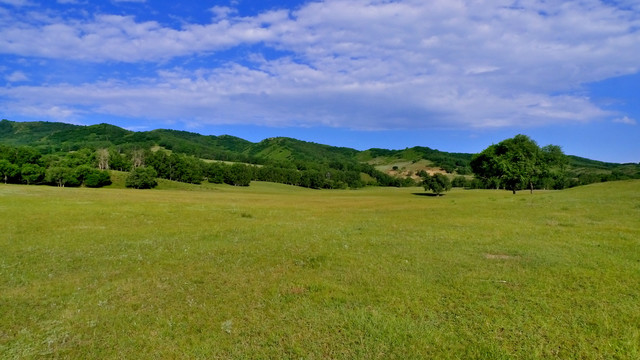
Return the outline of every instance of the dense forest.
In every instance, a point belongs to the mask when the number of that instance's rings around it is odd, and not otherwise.
[[[425,147],[417,147],[400,150],[370,149],[365,151],[319,144],[283,137],[266,139],[258,143],[227,135],[207,136],[189,132],[163,129],[144,132],[133,132],[108,124],[82,126],[53,122],[15,122],[3,119],[0,123],[0,178],[4,183],[48,184],[58,186],[77,186],[98,187],[110,184],[109,171],[131,172],[126,186],[137,188],[153,187],[157,178],[196,184],[206,181],[247,187],[251,181],[267,181],[318,189],[341,189],[368,186],[418,186],[427,170],[446,173],[453,181],[454,186],[476,188],[496,187],[492,184],[473,176],[471,165],[473,154],[443,152]],[[640,165],[606,163],[567,155],[562,169],[553,172],[553,177],[535,184],[537,188],[559,189],[596,182],[635,178],[640,178]],[[383,170],[378,163],[393,164],[402,161],[429,165],[421,169],[400,174]]]

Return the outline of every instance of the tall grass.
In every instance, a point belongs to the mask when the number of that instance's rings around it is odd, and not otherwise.
[[[244,188],[208,184],[163,190],[85,189],[0,185],[0,358],[133,358],[367,358],[521,358],[640,359],[640,181],[599,184],[556,192],[512,195],[508,192],[455,190],[442,197],[422,196],[423,190],[376,188],[353,191],[318,191],[261,183]]]

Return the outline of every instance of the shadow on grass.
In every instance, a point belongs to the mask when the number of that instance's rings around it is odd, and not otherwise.
[[[422,196],[435,197],[443,196],[446,194],[440,194],[440,195],[433,193],[412,193],[412,195],[418,196]]]

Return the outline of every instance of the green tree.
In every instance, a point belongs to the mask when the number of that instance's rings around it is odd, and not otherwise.
[[[467,179],[463,176],[457,176],[453,179],[452,183],[452,187],[456,187],[463,188],[469,186],[469,183]]]
[[[126,155],[117,150],[113,148],[109,150],[109,169],[121,171],[127,171],[131,169],[131,164]]]
[[[445,191],[449,191],[452,186],[451,182],[447,176],[440,173],[436,173],[432,175],[426,175],[423,179],[423,184],[425,191],[432,190],[436,195],[441,196]]]
[[[89,187],[95,188],[105,186],[111,184],[111,180],[109,172],[105,170],[100,170],[87,165],[82,165],[74,169],[75,174],[80,184]]]
[[[224,181],[225,166],[224,163],[218,162],[212,162],[214,163],[205,164],[205,175],[210,183],[222,184]]]
[[[8,159],[13,163],[19,166],[22,166],[26,164],[36,164],[39,159],[41,155],[35,148],[27,146],[23,146],[15,148],[15,152],[13,155],[14,160]]]
[[[28,185],[37,183],[44,177],[45,169],[35,164],[31,164],[27,163],[22,166],[20,173],[22,178]]]
[[[476,176],[483,180],[488,185],[503,186],[514,193],[523,188],[529,188],[533,193],[534,184],[542,182],[549,174],[550,167],[555,164],[560,164],[564,157],[559,147],[551,146],[545,147],[544,152],[535,141],[524,135],[516,135],[515,137],[490,146],[479,154],[474,155],[471,162],[471,166]]]
[[[253,176],[252,169],[248,166],[242,164],[236,163],[227,167],[225,170],[224,178],[224,182],[230,185],[239,186],[249,186]]]
[[[108,171],[103,170],[94,169],[84,177],[84,184],[86,187],[97,188],[112,184],[110,175]]]
[[[0,160],[0,175],[2,178],[5,184],[7,184],[8,180],[18,175],[20,171],[18,170],[20,170],[18,166],[8,161],[3,159],[4,160]]]
[[[157,172],[153,168],[141,166],[133,168],[125,182],[125,186],[130,188],[143,189],[148,189],[153,188],[158,185],[156,180]]]
[[[45,174],[45,182],[56,185],[59,187],[63,187],[68,184],[72,186],[76,186],[80,184],[80,183],[73,169],[66,167],[55,166],[50,168],[46,169]]]

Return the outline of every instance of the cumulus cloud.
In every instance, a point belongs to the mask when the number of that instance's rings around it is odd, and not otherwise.
[[[529,0],[516,2],[502,0],[487,2],[456,0],[421,1],[329,0],[308,3],[297,9],[272,11],[245,18],[229,7],[212,7],[212,21],[207,24],[187,24],[175,29],[154,21],[139,21],[132,16],[102,14],[84,18],[67,19],[43,15],[35,21],[30,14],[19,18],[1,17],[0,53],[22,56],[95,63],[160,64],[156,76],[126,80],[112,76],[112,81],[90,81],[77,85],[23,86],[0,90],[0,94],[27,109],[36,102],[45,109],[60,106],[113,115],[221,123],[258,123],[264,125],[321,125],[368,129],[411,128],[500,127],[518,125],[532,126],[565,122],[585,122],[610,116],[581,93],[582,85],[614,76],[637,73],[640,65],[640,14],[632,8],[602,2]],[[223,65],[192,69],[161,66],[163,62],[182,57],[215,57],[220,51],[243,46],[251,56],[240,60],[219,60]]]
[[[630,125],[636,125],[637,123],[637,121],[627,116],[623,116],[625,117],[613,119],[613,122],[618,123]]]
[[[21,71],[15,71],[10,74],[9,74],[4,78],[9,82],[18,82],[27,81],[28,79],[27,75],[23,72]]]

